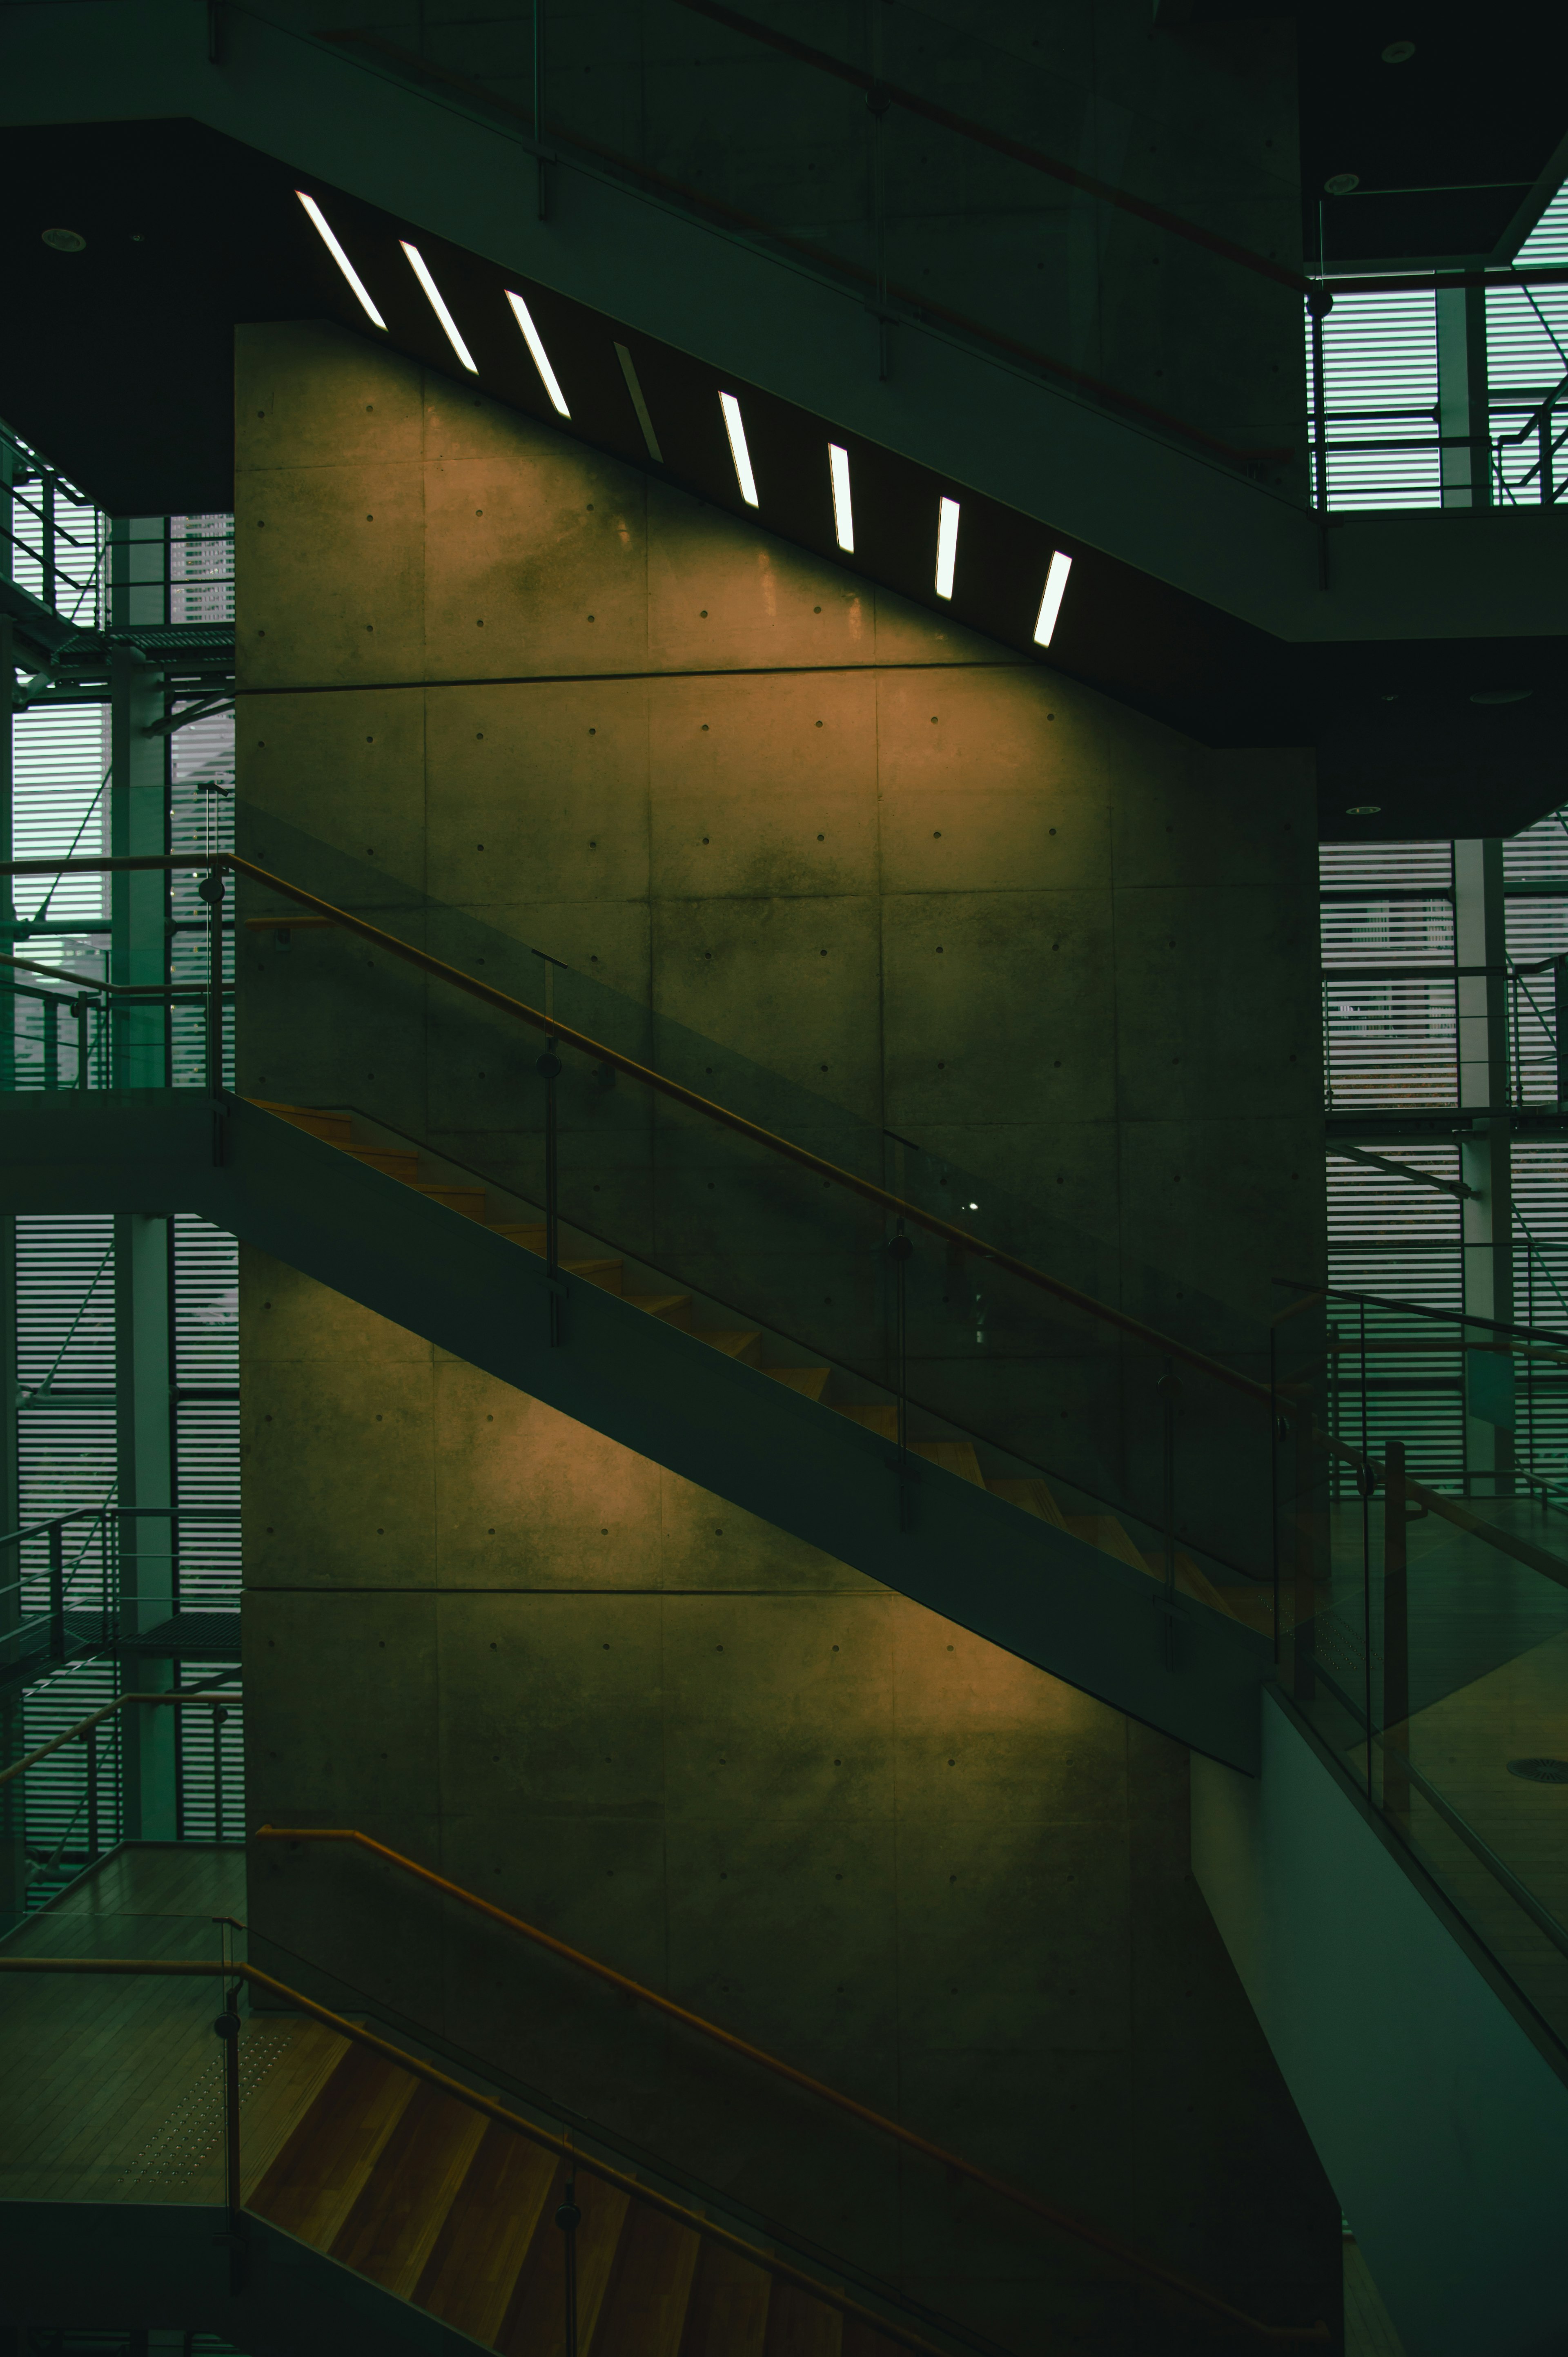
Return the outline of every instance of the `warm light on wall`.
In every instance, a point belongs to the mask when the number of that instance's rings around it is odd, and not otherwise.
[[[377,328],[384,331],[386,324],[315,199],[304,191],[295,189],[295,194],[367,316]]]
[[[417,248],[406,241],[400,241],[402,248],[427,296],[457,358],[467,371],[477,375],[478,370],[429,270]]]
[[[839,548],[847,553],[854,553],[854,542],[849,459],[847,450],[839,445],[830,445],[830,466],[836,538]]]
[[[570,412],[555,374],[527,305],[521,296],[508,289],[506,298],[522,333],[552,404],[561,416],[569,417]]]
[[[1072,563],[1070,556],[1058,550],[1052,554],[1034,635],[1036,645],[1049,646],[1060,610]]]
[[[960,504],[956,501],[943,496],[940,503],[935,582],[937,596],[950,600],[953,591],[960,514]]]
[[[756,508],[759,503],[738,401],[734,395],[722,391],[719,396],[733,460],[741,494],[746,504]]]

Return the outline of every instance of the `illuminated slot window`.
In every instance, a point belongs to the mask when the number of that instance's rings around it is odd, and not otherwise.
[[[546,392],[555,411],[564,417],[570,417],[569,409],[553,370],[527,305],[521,296],[508,289],[506,298],[521,328]]]
[[[743,499],[746,504],[756,508],[759,503],[738,401],[734,395],[722,391],[719,396],[738,484]]]
[[[315,199],[303,190],[296,190],[295,194],[366,315],[378,328],[384,330],[386,323]]]
[[[852,554],[854,547],[854,525],[849,460],[847,450],[841,446],[830,445],[830,465],[836,539],[839,549]]]
[[[953,589],[960,513],[960,503],[945,497],[940,501],[935,582],[937,595],[945,599],[951,599]]]
[[[1059,550],[1053,553],[1048,569],[1034,635],[1036,645],[1048,646],[1058,621],[1072,564],[1071,557]]]
[[[465,370],[477,375],[478,368],[435,283],[418,249],[406,241],[400,241],[402,248],[430,302],[453,350]]]

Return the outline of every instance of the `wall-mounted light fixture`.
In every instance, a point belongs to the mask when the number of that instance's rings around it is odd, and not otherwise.
[[[375,327],[384,331],[386,324],[316,200],[303,190],[295,190],[295,194],[367,316]]]
[[[848,451],[841,446],[830,444],[829,450],[833,511],[837,545],[843,552],[853,553],[854,548],[853,511]]]
[[[477,375],[479,370],[459,331],[449,309],[418,249],[407,241],[400,241],[402,248],[430,302],[454,351],[466,371]]]
[[[1057,625],[1073,559],[1059,549],[1052,554],[1034,635],[1036,645],[1048,646]]]
[[[759,503],[738,401],[735,395],[722,391],[719,396],[733,460],[741,494],[746,504],[756,508]]]
[[[570,412],[555,374],[527,305],[521,296],[509,289],[506,297],[527,344],[547,393],[555,411],[564,417],[570,417]]]
[[[935,579],[936,595],[944,599],[951,599],[953,593],[960,515],[960,503],[944,496],[940,500]]]

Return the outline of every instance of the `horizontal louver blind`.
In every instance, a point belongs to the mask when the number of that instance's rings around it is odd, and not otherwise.
[[[1434,296],[1426,291],[1337,295],[1323,327],[1327,503],[1333,509],[1436,507],[1441,497],[1436,407],[1438,393]],[[1310,332],[1308,339],[1308,404],[1313,402]]]

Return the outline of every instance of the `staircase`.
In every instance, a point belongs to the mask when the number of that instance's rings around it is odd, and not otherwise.
[[[822,2357],[877,2357],[897,2345],[729,2247],[670,2217],[360,2047],[312,2024],[303,2035],[317,2065],[317,2089],[285,2141],[247,2191],[247,2209],[502,2357],[527,2357],[564,2346],[565,2251],[556,2214],[571,2192],[575,2203],[576,2351],[585,2357],[757,2357],[787,2351]]]
[[[562,1270],[694,1338],[736,1363],[756,1368],[802,1398],[823,1405],[889,1444],[898,1441],[897,1404],[843,1401],[833,1396],[835,1370],[829,1364],[781,1363],[773,1359],[760,1329],[696,1324],[692,1296],[673,1291],[628,1291],[623,1257],[571,1257],[561,1262]],[[488,1189],[426,1177],[418,1151],[356,1142],[353,1115],[253,1099],[252,1103],[364,1166],[471,1220],[542,1260],[547,1249],[544,1225],[489,1217]],[[1163,1580],[1164,1563],[1140,1546],[1113,1513],[1064,1513],[1045,1480],[983,1473],[974,1442],[965,1439],[927,1438],[909,1441],[910,1453],[953,1477],[973,1484],[1134,1570]],[[1184,1594],[1217,1610],[1246,1620],[1249,1594],[1219,1589],[1187,1554],[1176,1552],[1176,1582]]]

